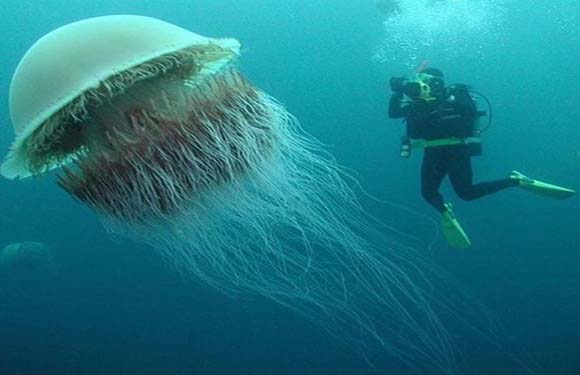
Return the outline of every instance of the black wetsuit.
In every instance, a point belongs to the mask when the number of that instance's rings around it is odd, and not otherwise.
[[[408,103],[402,103],[403,93],[394,93],[390,99],[389,108],[389,118],[405,118],[407,127],[407,136],[412,139],[436,140],[454,137],[459,138],[465,138],[474,136],[474,125],[478,115],[475,103],[466,89],[449,90],[442,98],[431,101],[420,101]],[[508,178],[474,184],[471,157],[481,154],[481,143],[476,143],[429,147],[424,150],[421,172],[421,190],[423,198],[440,212],[445,212],[444,199],[439,190],[442,180],[448,175],[454,190],[461,199],[468,200],[474,200],[512,186],[516,186],[517,182]]]

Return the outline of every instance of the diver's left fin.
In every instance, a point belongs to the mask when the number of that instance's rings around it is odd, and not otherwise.
[[[471,242],[469,238],[465,232],[457,219],[454,214],[450,203],[445,204],[446,210],[441,215],[441,225],[442,231],[450,247],[459,249],[463,249],[467,248],[471,246]]]

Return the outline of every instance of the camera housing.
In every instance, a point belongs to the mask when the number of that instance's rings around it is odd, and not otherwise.
[[[424,82],[420,80],[411,80],[405,77],[391,77],[390,82],[391,90],[396,93],[401,93],[405,95],[412,100],[418,100],[425,99],[429,98],[431,93],[431,89],[429,85]]]

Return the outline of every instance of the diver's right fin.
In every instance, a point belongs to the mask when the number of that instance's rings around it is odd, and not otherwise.
[[[441,225],[442,231],[450,247],[459,249],[463,249],[467,248],[471,246],[471,242],[467,235],[456,218],[452,210],[451,204],[445,203],[446,211],[442,213],[441,218]]]
[[[514,170],[510,174],[511,179],[517,180],[518,185],[517,186],[521,188],[537,194],[549,197],[556,199],[565,199],[571,197],[577,192],[574,190],[559,186],[540,181],[530,178],[519,172]]]

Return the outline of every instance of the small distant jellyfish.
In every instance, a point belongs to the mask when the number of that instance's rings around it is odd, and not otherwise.
[[[374,2],[377,8],[382,15],[386,17],[390,16],[394,13],[400,10],[400,6],[399,1],[395,0],[374,0]]]
[[[124,15],[92,18],[66,25],[46,35],[30,48],[15,71],[10,90],[10,113],[17,137],[1,170],[7,178],[25,178],[57,169],[59,185],[70,195],[93,209],[110,231],[150,245],[161,257],[186,277],[195,277],[227,294],[238,293],[260,295],[315,320],[333,334],[350,342],[365,352],[389,353],[409,363],[427,363],[447,372],[453,357],[445,330],[434,309],[438,303],[425,261],[386,227],[377,231],[359,206],[340,169],[315,140],[302,131],[296,119],[277,101],[253,85],[235,68],[241,45],[236,39],[211,39],[154,18]]]
[[[51,251],[44,243],[38,242],[23,242],[21,243],[13,243],[6,246],[0,253],[0,268],[6,269],[10,268],[15,269],[32,270],[51,269],[54,265],[54,260]]]
[[[375,5],[379,11],[383,16],[388,17],[392,16],[402,11],[406,11],[413,8],[420,7],[441,5],[441,4],[458,2],[462,0],[374,0]]]

